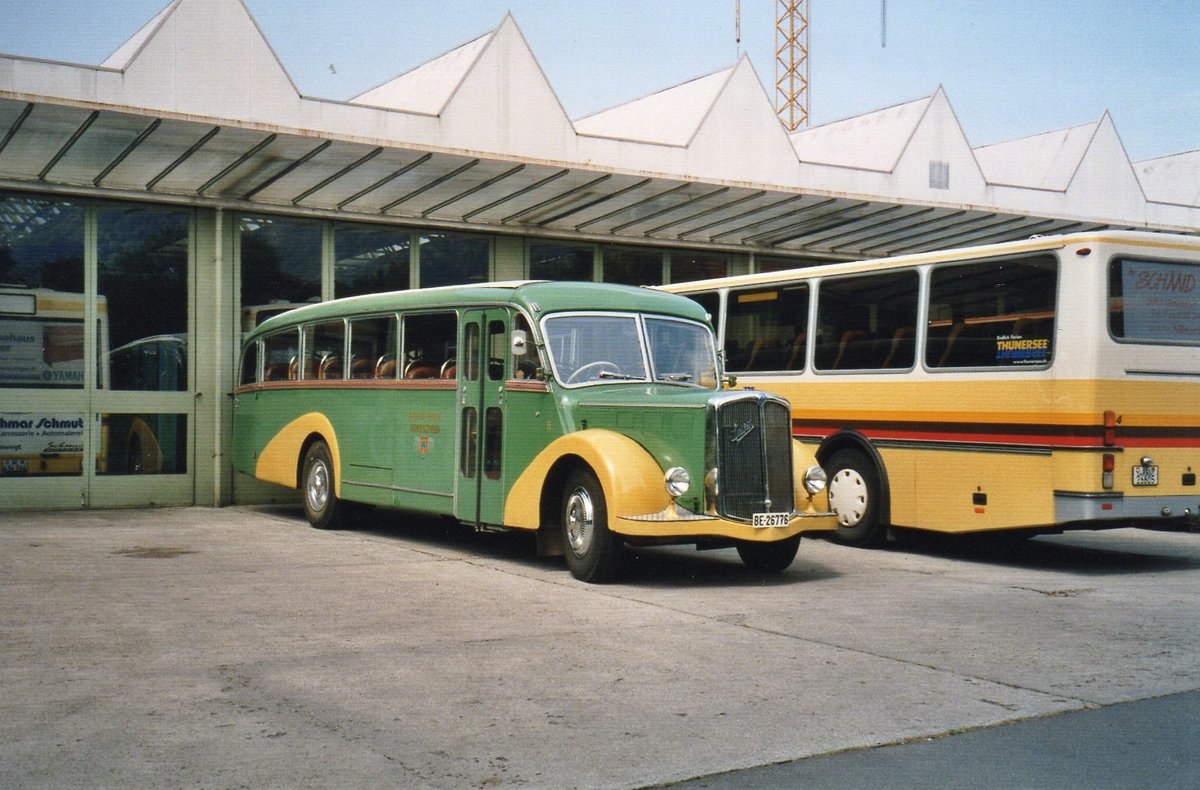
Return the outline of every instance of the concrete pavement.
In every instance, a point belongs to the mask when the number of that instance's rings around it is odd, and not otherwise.
[[[292,508],[181,509],[0,514],[0,785],[5,787],[200,786],[640,787],[1200,688],[1200,536],[1127,530],[1036,539],[1017,544],[937,540],[881,551],[861,551],[808,539],[790,570],[777,578],[754,575],[730,551],[652,550],[637,555],[622,583],[596,587],[574,581],[559,561],[537,559],[529,536],[483,534],[386,513],[344,533],[312,531]]]

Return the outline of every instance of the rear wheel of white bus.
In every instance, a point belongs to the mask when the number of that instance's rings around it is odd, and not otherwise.
[[[883,541],[885,531],[880,514],[882,491],[879,472],[872,460],[863,452],[853,449],[844,449],[836,451],[824,465],[828,475],[828,487],[830,507],[837,515],[838,526],[835,535],[838,541],[849,545],[864,546],[877,546]]]

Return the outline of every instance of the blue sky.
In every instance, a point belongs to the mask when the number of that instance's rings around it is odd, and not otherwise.
[[[1005,0],[887,0],[886,48],[881,39],[881,0],[810,0],[811,119],[815,125],[926,96],[943,86],[972,145],[981,145],[1094,121],[1108,110],[1131,158],[1135,160],[1200,149],[1200,0]],[[741,0],[741,47],[735,41],[734,0],[375,0],[244,0],[302,93],[332,99],[351,97],[496,27],[510,10],[570,117],[580,117],[729,66],[747,53],[770,94],[774,81],[774,0]],[[89,64],[100,63],[169,0],[4,0],[0,52]]]

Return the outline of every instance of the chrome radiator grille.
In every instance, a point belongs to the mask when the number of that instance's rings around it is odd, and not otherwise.
[[[734,520],[749,521],[755,512],[792,512],[794,508],[790,409],[785,401],[760,393],[739,393],[724,396],[715,403],[715,459],[717,471],[717,510],[720,515]]]

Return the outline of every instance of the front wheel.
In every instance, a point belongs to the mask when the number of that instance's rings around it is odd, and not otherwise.
[[[793,561],[797,553],[801,535],[796,535],[780,541],[766,542],[741,541],[736,546],[738,554],[747,568],[754,571],[766,573],[778,573],[789,567]]]
[[[585,582],[600,583],[613,579],[620,569],[622,550],[621,539],[608,529],[606,505],[602,488],[594,474],[589,469],[575,469],[568,477],[564,489],[561,506],[561,520],[567,565],[574,577]]]
[[[852,449],[845,449],[835,452],[824,466],[828,475],[828,492],[830,508],[836,513],[838,524],[835,536],[838,541],[849,545],[862,546],[876,546],[883,542],[885,531],[881,516],[882,490],[879,473],[874,463],[862,452]]]
[[[319,439],[311,445],[305,455],[302,470],[301,486],[303,503],[306,517],[312,527],[322,529],[333,529],[339,527],[344,506],[335,495],[333,469],[330,452],[325,442]]]

